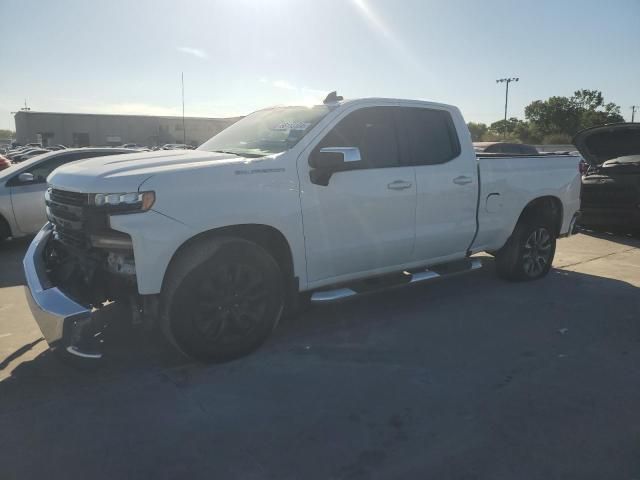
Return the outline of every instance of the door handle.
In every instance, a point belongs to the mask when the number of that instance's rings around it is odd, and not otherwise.
[[[412,184],[413,183],[401,180],[397,180],[393,182],[392,182],[387,185],[387,188],[391,190],[402,190],[406,189],[411,188]]]
[[[453,183],[459,185],[466,185],[473,182],[472,178],[465,176],[459,176],[453,179]]]

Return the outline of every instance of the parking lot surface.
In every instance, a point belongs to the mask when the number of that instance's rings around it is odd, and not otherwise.
[[[581,234],[559,242],[554,268],[547,278],[533,283],[507,283],[495,277],[490,259],[480,271],[428,284],[367,296],[337,305],[317,307],[281,326],[264,347],[249,357],[228,364],[203,366],[166,353],[158,343],[123,329],[114,335],[107,362],[98,372],[81,371],[62,364],[49,352],[26,306],[20,262],[28,241],[14,241],[0,248],[0,479],[134,478],[307,479],[640,479],[640,239],[602,234]]]

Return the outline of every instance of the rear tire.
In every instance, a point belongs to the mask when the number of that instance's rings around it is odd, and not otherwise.
[[[499,276],[505,279],[513,281],[527,281],[539,279],[547,275],[551,268],[556,248],[556,237],[553,232],[553,228],[542,221],[522,219],[516,226],[513,233],[507,243],[496,255],[496,269]]]
[[[281,271],[272,256],[260,246],[244,239],[223,237],[193,245],[188,251],[182,252],[170,269],[162,294],[162,329],[167,340],[187,356],[206,362],[223,362],[243,356],[257,349],[268,337],[277,325],[282,313],[284,301],[283,281]]]

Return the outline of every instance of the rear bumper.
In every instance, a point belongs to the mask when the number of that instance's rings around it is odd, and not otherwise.
[[[44,258],[45,247],[52,233],[52,226],[48,222],[39,232],[30,245],[24,258],[23,263],[27,286],[27,297],[31,311],[42,332],[45,339],[52,348],[62,347],[72,353],[76,350],[69,342],[70,335],[75,326],[86,323],[91,320],[91,310],[72,299],[58,288],[52,285],[47,275]]]
[[[630,208],[583,208],[579,223],[584,226],[595,227],[619,227],[632,229],[636,229],[640,228],[640,208],[634,207]]]

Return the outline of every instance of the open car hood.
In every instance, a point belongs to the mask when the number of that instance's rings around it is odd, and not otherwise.
[[[621,157],[640,154],[640,123],[621,123],[600,126],[582,130],[575,135],[573,142],[576,147],[587,162],[593,165],[599,165],[608,160]]]

